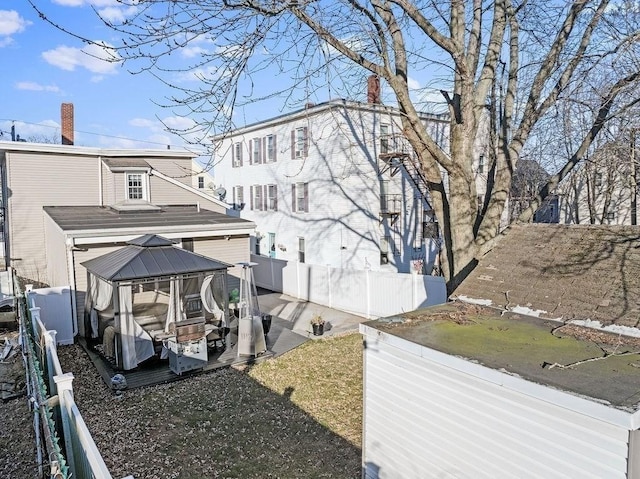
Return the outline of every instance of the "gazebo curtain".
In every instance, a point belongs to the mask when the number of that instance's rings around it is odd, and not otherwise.
[[[113,305],[113,288],[111,284],[97,277],[88,272],[87,276],[88,290],[85,299],[85,313],[89,315],[91,328],[91,337],[94,338],[98,337],[98,311],[104,311]]]
[[[132,289],[131,285],[120,285],[118,288],[118,313],[115,317],[115,325],[116,331],[120,333],[122,365],[125,370],[129,370],[135,368],[141,362],[151,357],[155,354],[151,336],[134,320],[132,301]]]
[[[224,307],[225,303],[224,292],[224,279],[223,275],[217,274],[205,276],[200,292],[201,299],[203,307],[206,311],[214,315],[217,320],[222,320],[224,327],[227,327],[227,319],[224,314]]]

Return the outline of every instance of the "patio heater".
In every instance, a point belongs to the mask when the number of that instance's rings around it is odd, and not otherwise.
[[[252,267],[258,264],[253,262],[241,262],[236,265],[242,267],[240,281],[240,289],[238,306],[239,310],[238,329],[238,356],[258,356],[266,351],[266,345],[262,323],[262,318],[258,304],[257,291],[255,284]]]

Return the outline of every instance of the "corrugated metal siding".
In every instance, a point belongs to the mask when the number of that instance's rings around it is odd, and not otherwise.
[[[68,156],[62,158],[56,155],[36,154],[6,153],[8,174],[7,185],[11,194],[8,202],[9,214],[9,234],[12,258],[21,258],[13,262],[19,274],[31,279],[47,282],[47,266],[43,244],[44,236],[43,214],[42,206],[47,205],[55,206],[70,205],[95,205],[98,201],[98,160],[87,161],[87,158]]]
[[[503,387],[399,349],[368,336],[365,351],[364,460],[367,478],[416,478],[439,477],[474,478],[625,478],[628,434],[626,430]]]
[[[209,238],[205,239],[197,238],[194,239],[194,252],[198,253],[213,259],[234,265],[239,262],[246,262],[250,260],[249,241],[249,236],[243,237],[233,237],[228,240],[221,238]],[[240,268],[234,266],[228,269],[230,276],[240,277]],[[230,286],[235,283],[231,281]]]
[[[45,243],[47,269],[47,282],[51,287],[62,286],[71,286],[68,268],[67,251],[64,235],[51,219],[48,215],[44,214],[44,221]]]

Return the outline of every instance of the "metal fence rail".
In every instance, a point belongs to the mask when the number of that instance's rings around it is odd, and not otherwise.
[[[24,354],[27,372],[28,393],[34,414],[34,421],[41,477],[49,477],[57,479],[77,478],[82,479],[111,479],[112,477],[90,433],[74,400],[72,387],[73,373],[63,373],[57,353],[55,331],[48,331],[40,318],[40,308],[31,308],[27,310],[25,298],[22,294],[18,294],[21,338],[25,353]],[[48,472],[42,466],[44,457],[48,458]]]

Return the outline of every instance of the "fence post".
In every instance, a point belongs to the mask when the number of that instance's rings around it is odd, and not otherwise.
[[[68,391],[71,397],[73,397],[72,380],[73,382],[74,376],[71,372],[58,375],[53,377],[58,394],[60,413],[62,422],[65,448],[65,457],[73,473],[76,474],[76,466],[73,453],[72,434],[69,416],[70,405],[67,404],[66,392]]]
[[[36,341],[38,342],[40,341],[41,331],[39,330],[38,323],[40,319],[40,307],[33,307],[29,308],[31,320],[32,324],[31,323],[32,330],[34,333]],[[28,304],[28,299],[27,302]]]
[[[55,350],[56,346],[56,341],[55,337],[58,331],[52,330],[50,331],[45,329],[43,332],[45,348],[44,355],[46,358],[46,370],[48,377],[48,381],[47,385],[50,391],[50,395],[54,395],[57,394],[57,387],[54,391],[55,378],[54,380],[55,373],[54,369],[52,349]]]

